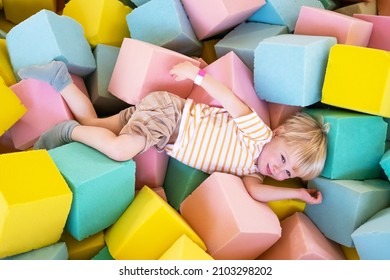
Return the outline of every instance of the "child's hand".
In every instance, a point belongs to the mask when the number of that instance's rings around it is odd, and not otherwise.
[[[189,79],[194,80],[197,75],[199,68],[191,63],[187,61],[175,65],[170,71],[170,75],[174,77],[176,81],[181,81],[187,79]]]
[[[309,204],[320,204],[322,201],[322,196],[321,192],[315,189],[309,189],[303,188],[303,195],[302,200]]]

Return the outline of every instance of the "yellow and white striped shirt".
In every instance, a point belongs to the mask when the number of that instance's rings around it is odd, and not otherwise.
[[[185,164],[210,174],[214,172],[221,172],[228,173],[240,176],[258,173],[256,161],[262,150],[264,145],[270,141],[272,137],[272,131],[254,111],[248,115],[233,119],[227,111],[223,108],[210,107],[204,104],[197,104],[190,99],[187,99],[183,111],[178,137],[174,144],[168,144],[165,148],[167,154]]]

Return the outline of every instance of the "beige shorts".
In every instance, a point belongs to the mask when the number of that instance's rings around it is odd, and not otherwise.
[[[163,151],[166,144],[170,143],[174,143],[177,138],[183,108],[184,108],[185,99],[165,91],[159,91],[150,93],[135,105],[123,110],[119,114],[123,127],[120,134],[132,134],[141,135],[146,137],[146,144],[144,149],[139,153],[142,153],[149,149],[151,146],[155,146],[158,151]]]

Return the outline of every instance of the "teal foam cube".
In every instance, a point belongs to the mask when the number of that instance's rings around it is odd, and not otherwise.
[[[22,68],[38,64],[45,64],[53,60],[58,60],[66,63],[70,72],[80,76],[86,76],[95,70],[96,65],[90,45],[85,37],[83,28],[78,22],[71,18],[66,16],[61,16],[49,10],[42,10],[15,26],[8,32],[6,38],[8,50],[12,65],[15,73]]]
[[[98,115],[103,117],[113,115],[130,105],[113,95],[108,90],[108,88],[115,65],[119,54],[120,48],[103,44],[97,44],[93,51],[94,56],[96,63],[96,70],[91,74],[86,77],[85,82],[91,101]]]
[[[317,0],[296,0],[292,1],[280,0],[267,0],[265,5],[258,10],[250,17],[249,17],[248,21],[259,22],[280,25],[284,25],[288,27],[288,31],[291,32],[294,30],[297,19],[299,15],[300,10],[302,6],[307,6],[319,8],[324,8],[321,2]]]
[[[270,37],[261,41],[256,48],[254,54],[254,83],[256,92],[259,97],[269,102],[302,107],[308,106],[321,101],[323,83],[330,49],[337,41],[335,37],[282,34],[281,35]]]
[[[355,180],[333,180],[322,177],[319,177],[308,182],[308,188],[315,188],[322,193],[323,199],[321,204],[313,205],[306,205],[304,212],[320,230],[326,237],[338,243],[348,247],[354,247],[354,243],[352,239],[351,234],[377,212],[390,206],[390,182],[378,179],[374,179],[361,181]]]
[[[132,160],[121,162],[114,161],[92,148],[77,142],[74,142],[51,150],[48,152],[66,181],[73,194],[73,199],[71,208],[65,228],[75,239],[80,241],[109,227],[120,217],[134,199],[135,187],[135,162]]]
[[[58,243],[37,249],[24,253],[8,257],[3,260],[68,260],[68,252],[67,247],[65,242],[58,242]]]
[[[328,152],[326,161],[321,176],[332,179],[348,179],[357,180],[375,178],[379,178],[381,171],[380,161],[384,153],[387,130],[387,124],[382,117],[344,110],[334,109],[307,109],[306,112],[318,118],[323,118],[325,122],[330,124],[330,130],[327,136],[328,140]]]
[[[380,165],[382,168],[388,180],[390,180],[390,150],[387,150],[383,155],[380,161]]]
[[[226,35],[220,40],[215,44],[215,49],[217,57],[219,58],[227,54],[232,51],[244,62],[249,69],[253,71],[254,67],[254,52],[259,43],[263,40],[267,38],[287,33],[287,26],[266,24],[262,23],[252,22],[243,22]]]
[[[100,250],[98,254],[93,257],[92,260],[114,260],[114,259],[111,255],[108,249],[108,246],[105,246],[104,248]]]
[[[202,44],[196,37],[186,13],[180,0],[154,0],[143,4],[135,9],[125,17],[132,37],[131,38],[136,39],[175,51],[176,51],[182,54],[193,56],[200,56],[202,49]]]
[[[354,242],[357,252],[361,260],[390,260],[390,208],[387,208],[380,211],[374,215],[366,222],[357,229],[352,233],[352,238]]]
[[[180,205],[185,199],[189,195],[205,180],[211,175],[186,165],[175,159],[170,156],[168,163],[167,169],[163,186],[167,199],[168,203],[175,209],[179,212]]]

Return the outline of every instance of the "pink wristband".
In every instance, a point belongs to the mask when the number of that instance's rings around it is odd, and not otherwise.
[[[202,69],[200,69],[196,77],[195,78],[194,82],[196,85],[200,85],[202,83],[203,79],[206,74],[206,71]]]

